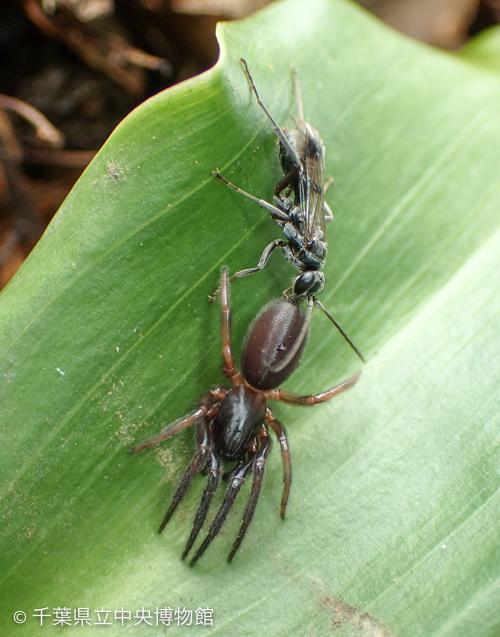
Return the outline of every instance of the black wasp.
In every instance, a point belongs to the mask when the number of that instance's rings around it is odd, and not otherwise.
[[[227,476],[228,484],[223,501],[211,523],[207,534],[191,561],[191,566],[201,557],[220,530],[247,476],[253,472],[252,486],[239,531],[228,558],[231,562],[243,539],[254,513],[259,495],[270,445],[269,428],[273,430],[280,446],[283,464],[284,488],[281,505],[281,517],[285,513],[292,476],[290,449],[285,429],[267,405],[268,400],[273,399],[293,405],[313,405],[327,401],[354,385],[360,373],[331,389],[316,395],[299,396],[277,387],[296,370],[306,343],[310,309],[306,315],[296,302],[286,299],[272,302],[263,308],[250,327],[242,350],[242,372],[237,369],[232,349],[231,338],[228,274],[224,267],[221,283],[223,373],[231,380],[232,388],[221,386],[203,393],[198,409],[173,423],[156,436],[134,447],[131,454],[172,437],[187,427],[197,424],[197,450],[181,479],[159,529],[161,533],[184,497],[195,475],[200,471],[209,475],[196,513],[192,530],[182,554],[182,560],[187,557],[205,521],[214,495],[222,478]],[[235,464],[227,474],[223,474],[223,462]]]
[[[295,121],[296,128],[279,127],[261,100],[245,60],[241,59],[247,76],[258,103],[273,125],[279,144],[279,155],[284,177],[275,187],[274,205],[242,190],[225,179],[217,170],[212,175],[239,193],[254,201],[270,212],[271,217],[283,231],[285,239],[276,239],[265,248],[257,266],[239,271],[233,275],[231,279],[243,277],[263,269],[275,248],[281,248],[286,259],[300,271],[284,294],[293,300],[307,299],[308,306],[316,305],[332,322],[359,357],[364,361],[361,354],[334,318],[317,298],[327,284],[323,270],[328,248],[326,233],[326,221],[334,218],[325,200],[325,192],[331,180],[325,186],[325,148],[319,132],[304,120],[303,108],[297,71],[292,69],[298,113],[298,117]],[[217,297],[218,291],[210,299]]]

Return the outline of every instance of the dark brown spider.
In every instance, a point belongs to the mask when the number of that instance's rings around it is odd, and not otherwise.
[[[223,373],[231,380],[232,388],[220,386],[203,394],[198,409],[173,423],[156,436],[134,447],[131,454],[172,437],[187,427],[196,423],[198,428],[198,448],[180,481],[159,529],[161,533],[186,493],[193,478],[200,470],[208,474],[207,483],[196,513],[192,530],[182,555],[184,560],[192,547],[206,518],[214,494],[219,486],[224,460],[236,463],[230,473],[224,499],[210,526],[206,537],[191,560],[191,566],[201,557],[220,530],[248,474],[253,471],[252,489],[245,509],[241,526],[227,561],[232,560],[242,541],[253,516],[259,495],[270,445],[269,427],[275,432],[280,446],[284,469],[284,488],[280,515],[284,517],[292,476],[290,452],[285,429],[267,405],[269,398],[293,405],[312,405],[329,400],[352,386],[358,379],[360,372],[332,389],[315,395],[299,396],[277,387],[288,378],[298,365],[306,343],[312,304],[306,314],[291,300],[281,300],[270,303],[259,313],[249,329],[242,353],[242,373],[236,367],[231,344],[228,270],[224,267],[221,280]]]

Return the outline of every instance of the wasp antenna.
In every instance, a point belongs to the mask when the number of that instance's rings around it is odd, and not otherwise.
[[[350,346],[362,362],[364,363],[366,362],[364,358],[360,352],[344,331],[338,322],[334,318],[326,309],[321,302],[314,298],[314,303],[330,320],[341,334],[345,340]]]
[[[296,68],[292,66],[292,74],[297,105],[298,113],[298,117],[301,122],[305,121],[304,120],[304,116],[303,105],[300,87],[298,76],[298,72]]]

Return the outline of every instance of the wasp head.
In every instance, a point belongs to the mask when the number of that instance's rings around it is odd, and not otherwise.
[[[322,292],[326,285],[326,278],[323,272],[314,270],[308,270],[296,277],[292,285],[293,295],[299,297],[305,297],[303,296],[313,297]]]

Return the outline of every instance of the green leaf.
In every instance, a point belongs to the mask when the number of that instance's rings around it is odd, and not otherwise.
[[[117,611],[164,608],[213,608],[213,626],[177,629],[199,635],[379,635],[494,636],[500,631],[499,532],[500,197],[498,171],[500,85],[495,75],[397,35],[351,4],[338,0],[279,1],[248,20],[220,26],[221,60],[213,71],[148,100],[120,125],[81,178],[27,262],[0,297],[1,441],[0,449],[2,634],[41,635],[34,608],[84,608]],[[270,123],[256,104],[238,59],[245,56],[263,100],[280,125],[290,125],[296,113],[290,67],[298,68],[307,119],[321,132],[327,148],[327,170],[337,181],[326,197],[336,216],[329,228],[328,286],[321,298],[369,360],[356,387],[316,409],[275,406],[289,432],[295,476],[285,521],[278,517],[283,474],[277,444],[271,453],[259,505],[243,545],[232,564],[225,561],[240,524],[246,489],[210,550],[193,569],[179,560],[204,483],[200,476],[161,537],[156,532],[178,480],[195,449],[190,431],[156,448],[131,457],[126,450],[194,408],[202,391],[221,383],[220,310],[206,299],[217,287],[223,263],[233,271],[256,264],[265,245],[281,233],[262,210],[212,178],[214,168],[254,195],[269,199],[281,174]],[[300,368],[285,386],[296,393],[319,392],[350,376],[360,364],[321,312],[315,311],[311,338]],[[263,272],[232,284],[233,336],[238,355],[247,324],[263,304],[286,288],[293,269],[277,254]],[[161,628],[133,626],[137,619],[125,623],[129,633],[160,634]],[[113,619],[107,635],[123,634],[126,629]],[[97,634],[101,629],[78,626],[65,632]],[[23,609],[27,623],[17,627],[12,615]],[[59,632],[47,620],[43,634]]]
[[[477,65],[482,68],[498,73],[500,70],[500,27],[496,26],[485,30],[476,37],[470,41],[463,47],[459,53],[461,59]]]

